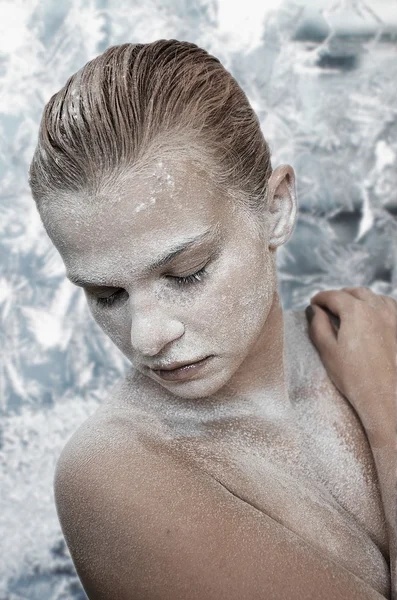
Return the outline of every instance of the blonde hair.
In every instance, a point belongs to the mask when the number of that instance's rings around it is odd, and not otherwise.
[[[267,183],[272,171],[269,147],[261,131],[258,119],[242,89],[218,59],[193,43],[171,39],[145,44],[125,44],[109,48],[69,78],[63,88],[53,95],[45,107],[41,120],[37,146],[29,169],[29,182],[32,194],[39,210],[47,202],[68,194],[82,194],[90,201],[105,190],[111,189],[132,169],[142,173],[156,159],[169,155],[176,159],[188,157],[196,162],[214,182],[247,208],[263,212],[266,202]]]

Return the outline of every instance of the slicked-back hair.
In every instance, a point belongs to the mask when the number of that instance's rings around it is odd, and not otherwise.
[[[90,201],[111,190],[131,172],[142,173],[162,157],[171,156],[175,159],[189,158],[199,165],[213,182],[247,208],[261,211],[265,208],[267,183],[272,171],[269,147],[262,133],[258,119],[241,87],[218,59],[193,43],[162,39],[152,43],[112,46],[72,75],[58,92],[54,94],[44,108],[39,130],[38,143],[29,169],[29,184],[38,209],[55,198],[77,193]]]

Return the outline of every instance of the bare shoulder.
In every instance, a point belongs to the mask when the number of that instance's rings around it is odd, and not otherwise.
[[[331,380],[316,348],[310,339],[305,311],[295,311],[289,310],[284,312],[284,332],[286,373],[290,392],[293,401],[300,396],[304,396],[309,390],[317,403],[320,399],[329,404],[333,404],[344,410],[346,414],[355,413],[349,402],[339,391]],[[320,392],[320,398],[316,395]]]
[[[356,412],[348,400],[339,391],[330,379],[315,347],[310,339],[305,311],[286,311],[286,325],[285,332],[289,389],[297,424],[304,432],[307,450],[311,452],[320,480],[325,478],[327,488],[348,513],[352,515],[383,551],[387,552],[387,535],[384,522],[382,504],[374,461],[364,428]]]
[[[58,461],[54,484],[57,509],[63,532],[78,574],[89,598],[97,600],[154,600],[160,598],[164,600],[227,600],[261,600],[265,597],[284,598],[331,597],[335,599],[379,600],[383,598],[360,579],[313,548],[293,532],[258,509],[229,491],[224,485],[205,472],[191,466],[183,458],[165,453],[157,446],[149,442],[126,405],[110,402],[82,425],[68,442]]]
[[[347,443],[350,448],[354,447],[357,460],[361,463],[367,463],[370,451],[363,427],[358,416],[347,398],[340,393],[330,378],[316,349],[309,336],[305,311],[286,311],[285,328],[286,370],[291,401],[296,411],[297,416],[301,415],[306,432],[310,424],[312,428],[312,437],[319,434],[322,439],[326,433],[331,440],[332,431],[337,430],[340,437]]]
[[[299,387],[310,386],[314,383],[325,382],[329,380],[326,370],[315,347],[311,341],[308,331],[308,324],[304,310],[297,311],[287,310],[284,313],[284,337],[286,364],[288,380],[291,390],[298,389]]]

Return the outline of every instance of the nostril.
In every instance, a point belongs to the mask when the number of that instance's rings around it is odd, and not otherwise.
[[[160,318],[155,319],[144,317],[139,320],[135,318],[131,328],[131,344],[136,352],[143,356],[152,357],[160,353],[167,345],[176,341],[184,334],[185,328],[183,323],[174,319]]]

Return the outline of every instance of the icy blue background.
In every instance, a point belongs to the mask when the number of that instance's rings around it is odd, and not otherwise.
[[[27,186],[27,170],[36,142],[39,122],[44,105],[74,71],[111,45],[168,38],[192,41],[216,55],[238,80],[258,114],[264,133],[272,147],[273,166],[286,162],[293,164],[298,177],[299,217],[292,239],[278,251],[281,296],[285,308],[302,309],[317,290],[362,285],[397,298],[397,196],[397,93],[397,3],[391,0],[328,2],[272,2],[272,10],[251,0],[234,3],[228,0],[73,0],[69,2],[4,0],[0,5],[0,403],[1,415],[0,600],[60,600],[85,598],[62,537],[54,507],[52,481],[55,463],[66,440],[98,406],[129,364],[91,319],[82,290],[74,287],[65,279],[63,263],[46,236]]]

